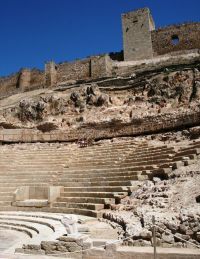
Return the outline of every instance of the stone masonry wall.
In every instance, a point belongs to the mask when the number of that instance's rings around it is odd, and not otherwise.
[[[70,63],[66,63],[58,64],[57,67],[57,82],[58,84],[69,80],[73,80],[84,79],[82,80],[89,78],[91,73],[90,70],[90,59],[83,59],[85,60],[80,60]]]
[[[82,60],[78,60],[73,62],[67,63],[57,64],[50,62],[49,65],[47,63],[45,71],[48,86],[49,85],[58,85],[66,82],[70,80],[86,80],[104,77],[111,75],[112,66],[112,62],[111,58],[107,55],[103,55],[99,56],[93,56],[89,58]],[[52,69],[54,65],[55,69]],[[53,82],[48,82],[51,81]]]
[[[37,69],[31,69],[33,70],[27,69],[23,69],[17,73],[7,77],[4,77],[0,78],[0,97],[6,96],[8,95],[17,93],[31,90],[44,87],[45,83],[45,79],[44,72]]]
[[[112,67],[112,61],[109,55],[104,55],[100,56],[95,56],[91,57],[91,77],[95,79],[96,78],[103,77],[107,77],[111,75]]]
[[[187,24],[177,25],[159,29],[151,32],[154,56],[166,54],[170,52],[184,50],[196,49],[200,49],[200,23],[189,23]]]
[[[46,64],[45,65],[45,72],[38,69],[22,69],[17,73],[13,75],[6,77],[0,78],[0,95],[3,96],[16,93],[21,92],[47,87],[55,87],[60,84],[64,83],[70,80],[89,80],[103,77],[107,77],[111,75],[112,65],[112,61],[109,55],[103,55],[99,56],[93,56],[86,59],[74,61],[75,62],[57,64],[52,61]]]
[[[15,92],[19,86],[18,83],[19,83],[18,81],[19,77],[19,73],[17,73],[10,76],[6,77],[4,77],[0,78],[0,96],[7,95],[9,93]]]
[[[38,88],[40,88],[45,85],[45,78],[44,71],[42,71],[38,69],[34,69],[32,70],[31,71],[30,86],[31,89]]]

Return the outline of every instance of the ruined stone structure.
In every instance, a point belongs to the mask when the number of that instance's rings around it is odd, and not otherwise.
[[[22,69],[18,73],[0,79],[0,229],[9,235],[10,231],[14,231],[23,236],[15,247],[17,252],[37,255],[56,255],[74,258],[106,258],[152,257],[152,216],[156,216],[157,231],[156,238],[159,254],[163,259],[174,258],[199,258],[199,252],[196,248],[200,247],[200,195],[199,188],[200,176],[199,172],[200,160],[200,74],[199,23],[174,26],[156,30],[149,10],[145,8],[122,15],[124,42],[124,61],[120,52],[107,55],[93,56],[82,60],[57,64],[53,61],[46,63],[44,71],[33,69]],[[61,214],[78,214],[78,229],[75,236],[66,236]],[[87,218],[85,216],[101,218],[99,221]],[[142,246],[147,248],[135,248],[130,246]],[[116,246],[117,237],[120,241]],[[110,245],[114,238],[115,244]]]
[[[178,25],[174,25],[159,29],[155,29],[155,25],[152,17],[149,8],[139,9],[139,10],[127,13],[122,16],[123,31],[124,49],[124,60],[130,61],[137,60],[145,59],[149,59],[156,56],[166,54],[171,52],[183,50],[198,49],[200,48],[200,23],[189,23]]]

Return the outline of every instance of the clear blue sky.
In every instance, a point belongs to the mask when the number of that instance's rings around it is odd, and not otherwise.
[[[37,67],[43,69],[45,60],[54,60],[58,62],[80,58],[95,54],[122,50],[121,13],[146,6],[150,8],[157,27],[173,23],[180,23],[186,21],[200,21],[200,0],[0,0],[0,26],[1,30],[0,47],[0,75],[7,75],[18,70],[22,67]]]

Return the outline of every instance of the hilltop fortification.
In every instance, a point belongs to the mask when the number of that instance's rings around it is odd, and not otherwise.
[[[156,29],[152,16],[148,8],[145,8],[126,13],[122,15],[123,40],[124,50],[118,53],[112,53],[89,57],[85,59],[71,62],[65,62],[57,64],[52,61],[46,63],[44,71],[36,69],[22,69],[18,72],[6,77],[0,78],[0,95],[5,96],[16,93],[43,88],[50,88],[73,83],[80,80],[91,80],[111,77],[114,75],[121,75],[120,71],[116,71],[116,67],[126,67],[126,61],[130,61],[138,65],[164,57],[176,56],[196,50],[200,48],[200,23],[186,23],[178,25],[173,25],[163,28]]]

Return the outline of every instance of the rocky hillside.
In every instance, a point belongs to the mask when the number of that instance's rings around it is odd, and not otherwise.
[[[199,112],[200,84],[200,75],[199,66],[194,67],[190,67],[171,69],[165,69],[159,72],[149,72],[144,75],[134,75],[127,77],[121,77],[111,78],[95,82],[84,82],[57,88],[53,90],[46,89],[33,91],[12,96],[1,100],[0,109],[0,124],[2,128],[20,128],[37,129],[41,131],[66,130],[71,130],[96,127],[103,130],[107,127],[119,128],[123,126],[137,127],[139,125],[145,127],[145,123],[149,120],[156,124],[156,118],[160,121],[178,117]],[[122,135],[131,135],[130,128],[124,128]],[[198,117],[190,124],[199,124]]]

